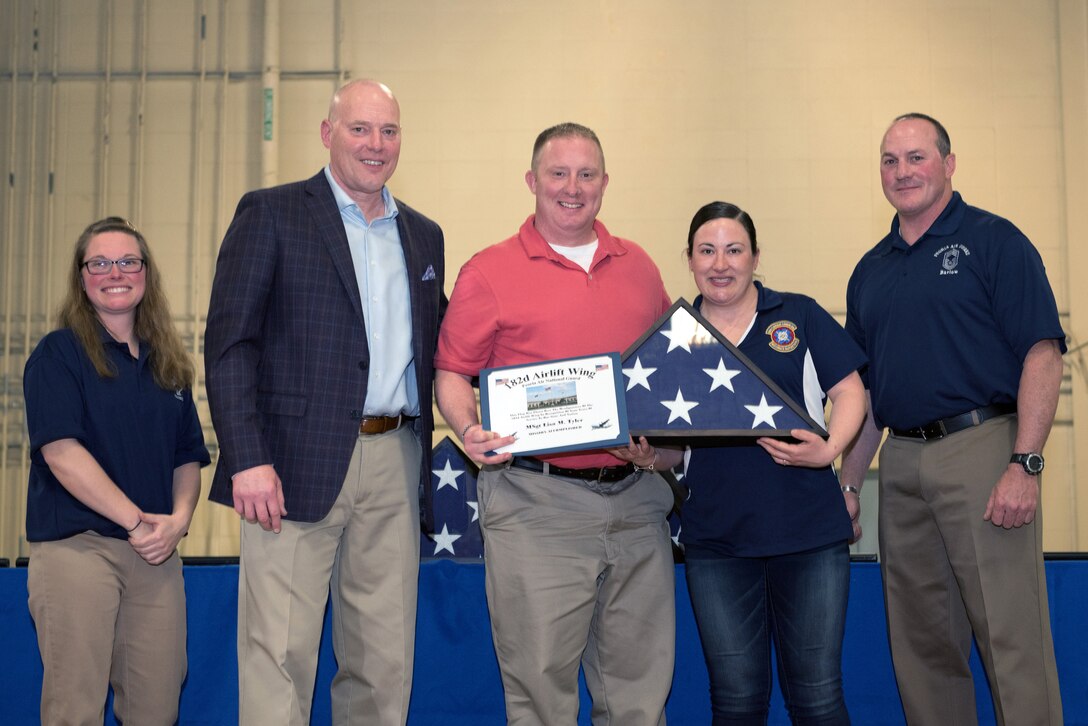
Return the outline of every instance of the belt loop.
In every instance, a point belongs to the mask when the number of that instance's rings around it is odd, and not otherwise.
[[[542,474],[546,476],[550,475],[550,465],[547,461],[542,461]]]

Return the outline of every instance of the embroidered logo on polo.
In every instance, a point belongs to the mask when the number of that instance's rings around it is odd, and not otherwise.
[[[955,243],[941,247],[933,254],[934,258],[938,259],[940,263],[939,275],[956,275],[959,271],[957,268],[960,262],[961,255],[965,257],[970,256],[971,252],[965,245],[958,243]]]
[[[776,321],[768,326],[764,331],[770,337],[769,346],[776,351],[783,353],[787,353],[796,349],[799,343],[796,333],[797,326],[793,322],[787,321]]]

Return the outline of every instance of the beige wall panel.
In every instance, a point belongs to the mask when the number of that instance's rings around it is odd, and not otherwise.
[[[61,19],[57,26],[57,34],[56,43],[61,52],[60,68],[66,71],[77,71],[84,72],[104,69],[104,52],[103,41],[107,34],[106,3],[99,1],[68,3],[59,8]],[[32,8],[28,2],[20,2],[20,14],[25,23],[29,21]],[[53,14],[49,12],[50,22]]]
[[[221,3],[209,3],[209,20],[208,25],[210,39],[215,39],[215,46],[220,49],[219,53],[233,70],[260,69],[263,44],[263,35],[260,31],[263,23],[265,0],[231,0]],[[287,3],[291,5],[309,6],[309,3]],[[214,9],[217,4],[222,7]],[[342,3],[348,5],[353,3]]]
[[[1061,145],[1057,123],[1056,118],[1051,126],[999,126],[995,132],[996,182],[998,186],[1006,189],[1015,188],[1045,187],[1057,190],[1061,183]],[[1045,116],[1052,116],[1049,104]]]
[[[190,1],[176,2],[148,2],[147,29],[147,63],[149,68],[161,70],[188,71],[198,68],[199,33],[201,28],[198,3]],[[133,7],[132,20],[133,25],[139,22]],[[215,3],[207,3],[208,8],[213,8]],[[136,69],[138,61],[134,61],[132,67]]]
[[[760,269],[768,285],[811,294],[837,315],[845,309],[845,283],[857,258],[887,232],[892,213],[880,190],[877,163],[880,138],[893,115],[914,110],[933,113],[948,125],[959,161],[955,182],[968,201],[1012,219],[1039,247],[1071,331],[1083,339],[1084,296],[1068,282],[1082,277],[1085,257],[1070,246],[1084,235],[1083,131],[1085,0],[931,0],[913,5],[882,0],[683,0],[565,0],[544,4],[521,0],[401,0],[397,4],[321,1],[279,4],[278,179],[284,182],[311,176],[327,161],[318,130],[339,72],[388,81],[403,105],[404,149],[392,191],[442,224],[447,236],[447,291],[470,254],[514,232],[534,205],[523,180],[534,135],[549,124],[574,119],[596,128],[604,143],[611,180],[601,217],[613,232],[640,242],[657,259],[670,295],[695,296],[681,251],[694,209],[713,198],[736,202],[753,214],[764,250]],[[137,138],[140,46],[145,34],[141,0],[39,0],[40,52],[31,51],[32,0],[11,0],[0,5],[0,105],[16,108],[15,170],[22,184],[31,165],[37,170],[36,192],[20,186],[0,201],[0,225],[15,225],[13,265],[40,267],[42,280],[14,280],[17,317],[29,288],[33,319],[51,312],[75,237],[102,210],[138,216],[168,274],[168,292],[182,332],[200,331],[218,244],[241,195],[261,183],[263,0],[149,0],[142,150]],[[1077,497],[1075,428],[1058,426],[1047,450],[1047,548],[1086,546],[1088,525],[1064,514],[1088,510],[1088,495]],[[36,143],[31,149],[29,76],[11,90],[9,48],[18,42],[17,69],[48,68],[54,45],[60,50],[55,133],[46,126],[50,83],[39,85]],[[183,547],[186,553],[229,553],[237,538],[236,518],[229,509],[209,506]],[[1084,368],[1070,362],[1071,382],[1059,408],[1070,422],[1086,387]],[[108,58],[113,75],[107,147],[102,78]],[[54,194],[47,200],[47,140],[56,145]],[[42,256],[27,248],[26,238],[44,236],[48,218],[51,230]],[[10,549],[12,524],[0,524],[0,557]],[[2,113],[0,135],[6,147],[12,117]],[[193,75],[204,59],[208,74],[201,91]]]
[[[1072,551],[1076,549],[1077,513],[1069,503],[1076,493],[1072,478],[1043,475],[1041,497],[1044,520],[1043,546],[1045,551]],[[1066,470],[1073,464],[1075,457],[1073,432],[1070,427],[1060,426],[1053,430],[1046,447],[1047,468]]]
[[[216,196],[217,203],[225,213],[221,215],[221,225],[227,224],[232,217],[237,203],[243,194],[259,185],[260,175],[260,155],[261,135],[253,130],[261,128],[262,113],[260,85],[255,83],[229,83],[226,88],[224,113],[227,120],[224,130],[225,136],[220,157],[220,149],[216,148],[215,153],[225,167],[222,173],[224,187]],[[219,238],[212,240],[217,249]],[[225,225],[220,231],[225,232]]]
[[[281,67],[303,71],[329,70],[335,67],[335,56],[337,28],[334,13],[335,3],[331,0],[308,0],[304,2],[281,2],[281,27],[285,32],[281,34]],[[366,42],[366,36],[358,36],[354,42]],[[342,5],[350,5],[354,3],[346,2]]]
[[[191,129],[179,129],[172,132],[157,133],[146,145],[144,150],[146,167],[145,178],[143,224],[147,225],[149,220],[155,220],[174,225],[185,223],[190,217],[192,203],[193,141]],[[179,88],[178,93],[188,109],[189,89]]]
[[[972,195],[970,203],[987,208],[992,207],[995,201],[993,197],[997,164],[996,131],[987,118],[987,126],[959,127],[955,132],[949,130],[953,150],[957,158],[957,166],[954,178],[955,185],[965,196]]]

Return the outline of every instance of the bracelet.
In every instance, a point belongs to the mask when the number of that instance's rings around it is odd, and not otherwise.
[[[849,492],[854,494],[860,498],[860,491],[857,487],[850,485],[842,485],[840,488],[843,493]]]
[[[131,528],[130,529],[126,529],[126,533],[130,533],[134,531],[142,523],[142,519],[138,519],[137,523]]]
[[[655,469],[655,465],[658,458],[658,453],[655,448],[654,457],[652,461],[648,466],[642,467],[639,466],[633,462],[632,463],[636,471],[648,471],[653,472]]]
[[[462,430],[461,435],[461,439],[464,444],[466,432],[472,427],[478,424],[475,423],[468,423]]]

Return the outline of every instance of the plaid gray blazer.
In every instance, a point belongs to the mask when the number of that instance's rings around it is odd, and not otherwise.
[[[344,226],[323,170],[308,180],[244,194],[221,246],[212,289],[205,336],[205,362],[208,397],[220,451],[209,499],[232,506],[231,475],[259,464],[274,464],[283,486],[289,520],[316,522],[328,513],[342,485],[358,433],[358,415],[366,396],[369,353],[360,298]],[[399,232],[408,269],[415,360],[421,415],[414,425],[422,447],[421,492],[428,492],[432,431],[433,360],[439,324],[447,302],[444,292],[444,241],[440,226],[397,199]],[[429,514],[426,501],[420,511]]]

